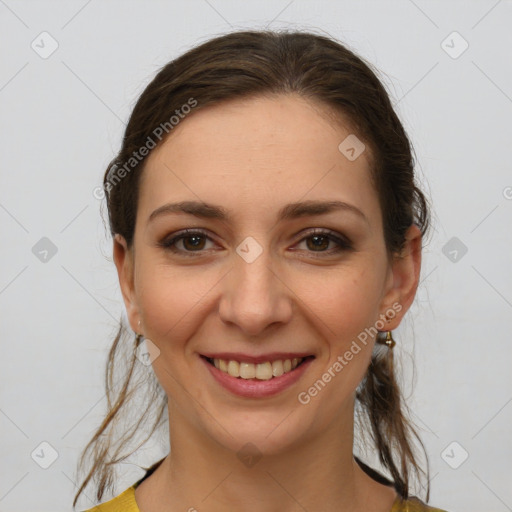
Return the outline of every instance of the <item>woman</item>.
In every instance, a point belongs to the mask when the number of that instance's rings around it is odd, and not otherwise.
[[[115,397],[114,358],[123,347],[121,326],[110,353],[107,377],[109,413],[82,455],[92,453],[93,465],[73,503],[93,477],[98,479],[97,500],[112,483],[112,465],[120,460],[125,438],[114,452],[113,429],[129,398],[131,376],[150,361],[162,393],[146,397],[146,405],[161,397],[159,413],[155,415],[151,435],[168,407],[170,453],[154,464],[144,477],[114,499],[91,510],[156,512],[193,511],[398,511],[435,510],[410,493],[412,479],[423,474],[414,449],[415,431],[407,420],[393,368],[393,330],[397,328],[414,299],[420,273],[422,240],[427,230],[429,216],[425,198],[415,184],[410,143],[382,85],[368,65],[338,42],[315,34],[248,31],[228,34],[208,41],[166,65],[142,93],[128,122],[121,150],[105,173],[104,186],[114,244],[113,252],[129,323],[136,336],[128,371]],[[364,428],[388,478],[354,457],[354,424]],[[147,347],[145,364],[140,349],[143,338]],[[140,420],[130,435],[142,429]]]

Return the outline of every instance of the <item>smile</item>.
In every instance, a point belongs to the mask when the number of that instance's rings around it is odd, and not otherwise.
[[[248,355],[223,353],[219,354],[200,355],[199,359],[203,361],[204,367],[215,383],[231,393],[246,398],[266,398],[283,392],[298,382],[315,359],[314,355],[300,354],[269,354],[265,356],[253,357]]]

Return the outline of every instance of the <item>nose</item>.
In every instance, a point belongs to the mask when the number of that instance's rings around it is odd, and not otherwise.
[[[238,327],[247,336],[255,337],[262,334],[272,326],[289,323],[292,313],[293,293],[287,285],[283,275],[272,266],[272,259],[268,250],[264,250],[256,260],[250,263],[235,253],[233,266],[223,281],[222,297],[219,306],[219,314],[223,322]]]

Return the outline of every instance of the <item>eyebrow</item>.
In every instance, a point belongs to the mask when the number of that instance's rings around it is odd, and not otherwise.
[[[327,214],[336,211],[344,211],[353,213],[360,217],[369,225],[369,221],[362,211],[352,204],[337,200],[329,201],[309,200],[311,201],[298,202],[287,204],[278,211],[277,220],[289,220],[307,216],[311,216]],[[148,219],[148,223],[160,216],[165,215],[181,213],[192,215],[200,218],[215,219],[223,221],[229,220],[230,216],[229,211],[223,207],[203,202],[193,201],[182,201],[174,203],[168,203],[158,208],[151,213]]]

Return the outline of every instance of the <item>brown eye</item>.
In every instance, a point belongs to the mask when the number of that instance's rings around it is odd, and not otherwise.
[[[328,237],[321,235],[314,235],[312,236],[307,238],[308,244],[307,243],[308,247],[309,248],[313,250],[320,249],[327,249],[328,246],[331,241]]]
[[[302,239],[300,243],[305,242],[306,246],[308,252],[325,254],[329,255],[343,251],[348,251],[353,249],[353,245],[347,238],[343,236],[328,230],[318,229],[310,233]],[[330,243],[334,244],[333,249],[328,249]]]
[[[159,246],[167,250],[186,256],[193,256],[195,255],[190,253],[202,253],[205,249],[205,245],[208,240],[213,241],[204,232],[195,230],[185,230],[168,239],[159,242]]]
[[[186,250],[190,250],[203,249],[205,240],[203,236],[201,235],[199,236],[195,235],[193,236],[186,236],[181,238],[181,239]]]

